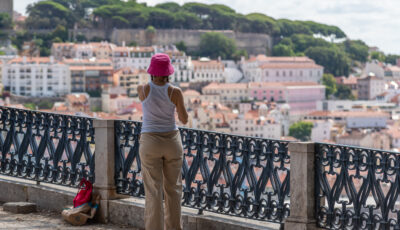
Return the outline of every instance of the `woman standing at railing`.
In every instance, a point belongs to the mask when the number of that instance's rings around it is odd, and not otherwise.
[[[151,80],[148,84],[138,86],[138,92],[143,108],[143,122],[141,134],[139,151],[141,159],[142,170],[145,193],[145,226],[146,230],[182,230],[181,215],[181,208],[182,186],[181,170],[183,159],[183,151],[180,134],[175,121],[175,108],[181,122],[186,124],[188,120],[188,116],[184,104],[183,95],[180,89],[169,84],[169,76],[175,71],[171,64],[169,56],[165,54],[155,54],[152,58],[148,72],[151,76]],[[163,194],[165,201],[165,214],[163,207]]]

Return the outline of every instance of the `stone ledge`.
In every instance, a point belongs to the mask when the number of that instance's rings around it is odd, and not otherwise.
[[[47,209],[54,211],[61,212],[65,206],[72,205],[77,189],[56,185],[44,183],[36,186],[36,182],[17,178],[0,175],[0,202],[18,202],[23,201],[36,203],[38,208]],[[263,221],[259,221],[243,218],[223,215],[205,211],[203,215],[197,215],[197,210],[183,207],[182,214],[183,226],[185,230],[200,230],[204,229],[215,230],[255,230],[264,229],[266,230],[279,229],[280,225]],[[108,219],[111,223],[127,225],[144,230],[144,199],[127,198],[118,200],[108,200],[109,215]]]
[[[27,202],[8,202],[3,205],[3,211],[9,212],[17,214],[26,214],[34,212],[36,212],[36,204]]]
[[[182,212],[183,230],[201,230],[205,229],[214,230],[257,230],[261,229],[270,230],[276,230],[280,228],[279,224],[272,223],[237,217],[224,215],[206,211],[205,210],[203,215],[197,215],[197,209],[182,207]],[[124,222],[129,225],[140,229],[144,229],[144,200],[136,198],[126,198],[128,199],[114,200],[109,201],[110,217],[109,216],[111,223],[119,223]]]

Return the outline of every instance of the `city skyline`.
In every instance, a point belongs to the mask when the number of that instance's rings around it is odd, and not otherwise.
[[[396,44],[400,39],[400,31],[395,29],[400,27],[400,20],[395,20],[397,12],[396,9],[400,9],[400,1],[388,0],[379,1],[367,0],[363,1],[359,0],[349,1],[344,0],[330,1],[306,0],[307,1],[291,0],[276,2],[269,0],[254,0],[251,4],[247,4],[243,1],[237,0],[217,0],[198,0],[197,2],[212,4],[218,3],[228,5],[238,12],[244,14],[256,12],[262,13],[275,18],[286,18],[294,20],[311,20],[332,25],[338,26],[347,34],[350,39],[360,39],[366,42],[370,46],[376,46],[386,53],[400,54],[400,46]],[[16,11],[24,13],[27,5],[38,0],[19,0],[14,5]],[[149,0],[140,2],[145,2],[151,6],[159,3],[166,2],[165,0]],[[192,2],[189,0],[175,0],[174,2],[181,4]]]

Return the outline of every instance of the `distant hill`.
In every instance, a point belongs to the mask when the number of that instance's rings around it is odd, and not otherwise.
[[[36,38],[38,44],[41,44],[41,55],[48,55],[51,44],[55,41],[65,41],[69,39],[68,30],[73,28],[86,29],[100,29],[106,31],[110,31],[114,29],[149,29],[153,30],[162,29],[211,30],[232,30],[237,32],[266,34],[272,37],[273,47],[264,52],[276,56],[301,56],[306,55],[325,67],[325,71],[336,76],[349,75],[353,66],[360,66],[370,58],[369,47],[362,40],[350,40],[339,27],[311,21],[302,21],[283,19],[276,19],[260,13],[253,13],[245,15],[238,13],[228,6],[219,4],[206,4],[193,2],[180,5],[173,2],[165,2],[152,7],[148,6],[144,3],[138,3],[134,0],[123,1],[119,0],[45,0],[33,4],[27,7],[28,16],[24,25],[27,30],[49,29],[55,31],[46,35],[37,35],[21,33],[15,37],[13,43],[19,47],[23,44],[23,41]],[[397,56],[388,55],[387,61],[393,62]],[[81,41],[89,40],[83,36],[78,36],[76,40]]]
[[[285,19],[281,19],[277,20],[264,14],[256,13],[245,15],[238,13],[228,6],[219,4],[187,3],[182,5],[172,2],[167,2],[150,7],[143,3],[138,3],[134,0],[123,1],[121,0],[85,0],[81,1],[71,0],[50,0],[46,1],[41,1],[27,7],[28,16],[26,23],[27,28],[38,29],[55,29],[59,24],[67,28],[72,28],[76,25],[81,28],[102,28],[106,29],[119,28],[146,28],[151,25],[157,29],[196,29],[219,30],[232,30],[240,32],[263,33],[278,37],[283,36],[290,36],[297,33],[308,34],[320,34],[324,36],[333,36],[337,38],[345,38],[346,34],[338,27],[310,21],[293,21]]]

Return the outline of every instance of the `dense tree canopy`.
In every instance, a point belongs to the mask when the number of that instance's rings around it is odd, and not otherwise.
[[[346,40],[341,44],[345,51],[349,56],[352,60],[354,60],[359,61],[364,63],[365,62],[368,60],[369,50],[369,48],[363,41],[359,40]]]
[[[312,47],[308,48],[305,52],[306,56],[307,56],[314,60],[318,64],[324,66],[324,70],[326,73],[330,73],[336,76],[348,76],[350,69],[350,62],[345,52],[340,49],[336,47],[320,47]]]
[[[355,98],[355,97],[352,93],[351,88],[345,85],[339,84],[337,84],[337,90],[335,94],[334,94],[337,99],[344,100],[354,100]]]
[[[12,22],[10,17],[9,14],[5,13],[0,13],[0,29],[11,29],[12,27]]]
[[[390,64],[395,65],[397,64],[397,60],[400,59],[400,55],[397,55],[389,54],[385,57],[385,61]]]
[[[381,62],[385,62],[386,58],[385,54],[383,52],[375,51],[371,53],[371,59],[375,59],[381,61]]]
[[[26,24],[27,28],[36,29],[53,29],[60,25],[68,28],[72,27],[74,22],[71,10],[67,8],[63,5],[55,1],[43,1],[27,6],[27,12],[29,16],[26,20]]]
[[[313,126],[313,122],[299,121],[290,126],[289,131],[289,135],[298,139],[302,141],[309,141],[310,139]]]
[[[27,10],[28,15],[27,22],[27,28],[44,29],[54,29],[58,24],[70,29],[75,25],[86,27],[96,26],[106,28],[146,28],[151,25],[156,28],[201,29],[224,30],[233,30],[241,32],[266,33],[275,36],[290,36],[297,33],[301,33],[310,35],[315,34],[319,34],[325,36],[333,36],[337,38],[342,38],[346,36],[338,27],[318,23],[310,21],[293,21],[285,19],[277,20],[260,13],[255,13],[244,15],[238,13],[228,6],[219,4],[207,4],[192,2],[182,5],[172,2],[167,2],[159,4],[153,7],[149,7],[144,3],[138,3],[134,0],[122,1],[124,0],[47,0],[30,5]],[[91,20],[88,14],[92,8],[93,10],[94,20]]]
[[[53,33],[51,38],[41,38],[46,45],[48,40],[53,41],[65,41],[68,30],[75,27],[82,28],[98,28],[102,29],[125,28],[140,28],[144,29],[152,26],[156,29],[196,29],[219,30],[233,30],[238,32],[270,34],[277,42],[269,54],[277,56],[299,56],[310,55],[318,64],[325,66],[325,72],[337,75],[347,75],[351,65],[358,65],[358,62],[364,63],[370,58],[394,64],[399,56],[393,55],[386,56],[382,53],[368,53],[369,48],[365,43],[359,40],[352,40],[346,39],[346,34],[336,26],[323,24],[312,21],[303,21],[273,18],[261,13],[241,14],[226,5],[216,4],[207,4],[192,2],[181,5],[174,2],[166,2],[148,7],[146,3],[139,3],[135,0],[43,0],[27,6],[27,17],[25,25],[26,29],[47,29],[54,30],[59,26],[65,29],[66,33]],[[12,28],[6,16],[0,14],[0,28]],[[245,54],[244,51],[233,50],[229,55],[225,51],[221,54],[235,58],[240,54]],[[331,42],[339,38],[345,40],[339,43]],[[88,40],[79,35],[79,41]],[[222,53],[218,51],[211,56],[217,56]]]
[[[336,93],[337,89],[337,86],[335,77],[331,74],[323,74],[322,83],[326,88],[325,93],[326,98],[328,98],[332,95]]]
[[[199,55],[212,58],[216,58],[220,57],[223,59],[229,59],[233,58],[234,55],[237,50],[234,40],[231,39],[226,37],[226,36],[221,33],[215,32],[209,32],[202,35],[199,47]]]
[[[275,45],[273,48],[272,54],[275,56],[295,56],[295,54],[291,46],[282,44],[277,44],[279,45]]]

